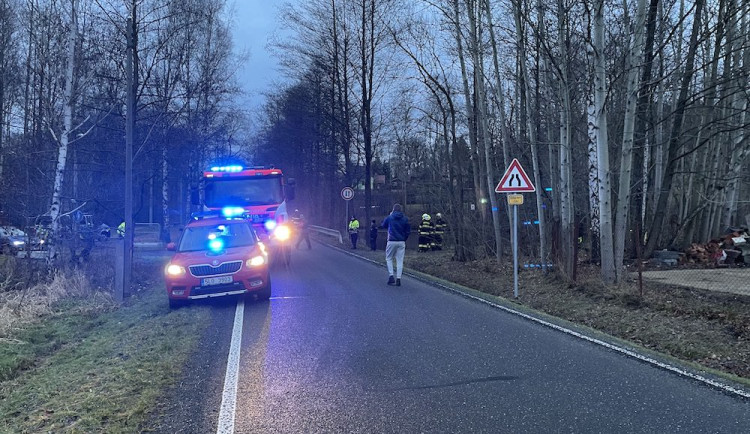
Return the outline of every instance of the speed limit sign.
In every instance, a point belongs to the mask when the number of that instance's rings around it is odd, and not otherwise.
[[[341,191],[341,196],[344,200],[348,201],[352,199],[354,196],[354,190],[350,187],[344,187]]]

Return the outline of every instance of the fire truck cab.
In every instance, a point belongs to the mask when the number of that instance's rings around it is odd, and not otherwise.
[[[237,164],[231,165],[216,165],[203,172],[201,183],[203,208],[207,211],[219,211],[227,218],[242,216],[250,221],[257,234],[271,251],[272,263],[279,261],[288,264],[291,258],[291,247],[292,227],[286,201],[294,199],[294,179],[285,180],[281,170],[272,166],[259,166],[247,167]]]

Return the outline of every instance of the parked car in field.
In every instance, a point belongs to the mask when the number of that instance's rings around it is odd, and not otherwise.
[[[25,232],[13,226],[2,226],[0,229],[0,252],[5,255],[15,255],[26,247],[26,243],[28,238]]]
[[[233,295],[252,295],[263,301],[271,297],[271,285],[268,255],[264,246],[248,221],[244,219],[219,218],[215,215],[207,218],[198,217],[191,221],[184,229],[178,243],[168,243],[167,248],[176,252],[165,268],[166,291],[172,308],[185,304],[190,300]]]

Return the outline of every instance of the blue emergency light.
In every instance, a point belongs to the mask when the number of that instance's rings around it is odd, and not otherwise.
[[[266,222],[265,220],[264,226],[269,232],[273,231],[273,230],[277,225],[276,221],[274,220],[267,220]]]
[[[229,206],[231,207],[226,207],[222,208],[222,215],[227,218],[236,217],[240,216],[245,212],[244,208],[240,207],[233,207]]]
[[[216,172],[240,172],[245,169],[244,168],[243,166],[237,165],[231,165],[227,166],[215,166],[211,167],[211,171]]]
[[[222,238],[216,238],[209,240],[208,244],[209,248],[212,252],[219,252],[223,250],[224,250],[224,242]]]

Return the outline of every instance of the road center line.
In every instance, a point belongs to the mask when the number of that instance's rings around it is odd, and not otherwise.
[[[238,376],[240,356],[242,332],[244,313],[244,301],[241,297],[237,304],[226,370],[222,399],[218,421],[217,434],[232,434],[234,430]]]

